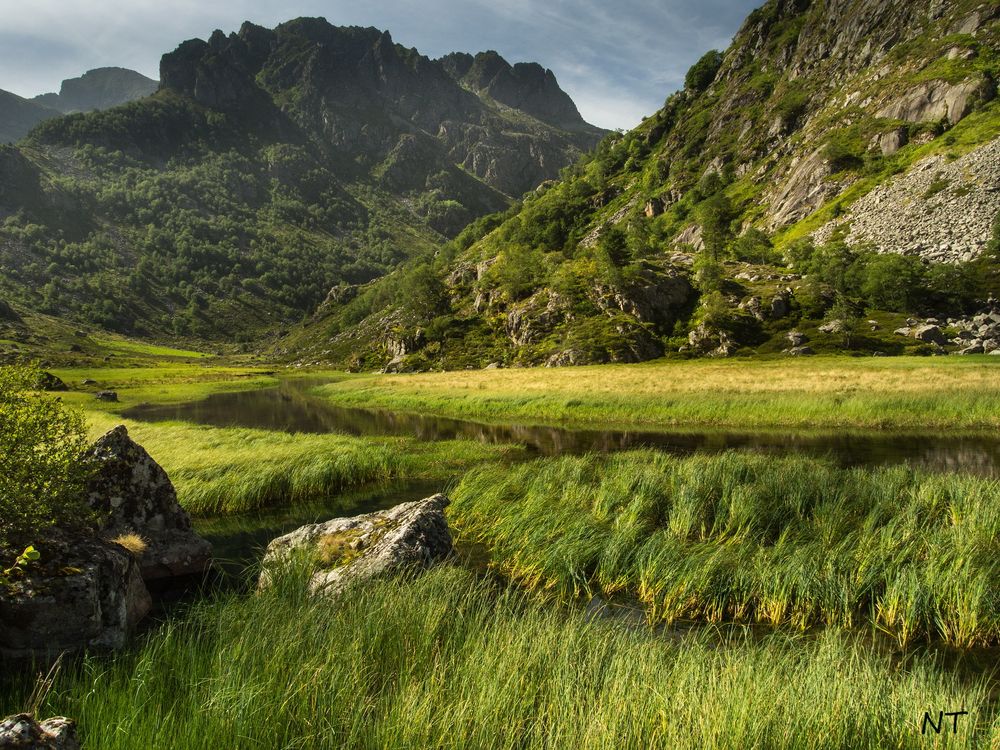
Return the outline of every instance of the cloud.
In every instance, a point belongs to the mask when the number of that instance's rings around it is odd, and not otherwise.
[[[630,127],[659,107],[667,95],[679,86],[688,67],[707,49],[725,47],[747,13],[763,0],[588,0],[423,0],[383,0],[377,3],[358,3],[353,0],[228,0],[223,4],[191,0],[30,0],[4,9],[4,27],[0,34],[0,87],[25,96],[58,89],[60,81],[98,66],[121,65],[157,78],[160,55],[190,37],[207,38],[216,27],[232,32],[246,19],[268,26],[302,15],[322,15],[334,24],[374,26],[390,30],[395,40],[434,57],[450,52],[495,49],[511,61],[536,61],[552,69],[588,120],[605,127]]]

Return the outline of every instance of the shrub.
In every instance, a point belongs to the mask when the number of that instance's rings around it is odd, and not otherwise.
[[[0,372],[0,549],[37,539],[55,525],[70,527],[84,524],[88,517],[84,496],[84,486],[89,468],[83,457],[87,446],[85,425],[81,414],[68,408],[59,399],[31,391],[41,375],[36,367],[1,367]]]

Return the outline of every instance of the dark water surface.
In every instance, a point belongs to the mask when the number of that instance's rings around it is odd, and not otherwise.
[[[610,429],[606,430],[484,423],[374,409],[340,407],[308,393],[310,382],[287,382],[276,388],[213,395],[201,401],[170,405],[141,405],[123,412],[125,417],[140,421],[179,421],[223,427],[243,427],[299,433],[335,433],[359,436],[405,436],[427,441],[461,439],[521,445],[538,454],[548,456],[620,451],[635,448],[652,448],[679,455],[730,450],[746,450],[775,455],[788,454],[829,457],[841,466],[878,466],[904,463],[923,470],[964,472],[984,476],[1000,477],[1000,436],[995,434],[899,433],[872,431],[744,430],[696,429],[649,431]]]

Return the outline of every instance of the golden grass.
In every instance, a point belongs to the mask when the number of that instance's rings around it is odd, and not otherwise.
[[[663,361],[633,365],[609,365],[573,368],[546,368],[368,376],[327,385],[321,391],[328,399],[347,405],[382,407],[476,419],[660,425],[726,425],[748,427],[782,426],[968,429],[1000,426],[1000,362],[987,358],[873,358],[821,357],[809,359]]]
[[[148,541],[137,533],[122,533],[112,539],[111,541],[123,547],[131,553],[134,558],[140,558],[148,548]]]

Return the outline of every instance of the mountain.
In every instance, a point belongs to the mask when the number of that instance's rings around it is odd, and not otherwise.
[[[476,88],[448,60],[433,60],[394,43],[389,33],[371,28],[337,27],[319,18],[300,18],[269,30],[246,22],[238,33],[186,41],[161,59],[159,90],[151,96],[105,111],[71,115],[39,125],[25,142],[0,152],[0,295],[26,308],[94,323],[122,332],[258,342],[262,334],[302,320],[339,285],[370,282],[416,254],[432,253],[474,218],[506,209],[517,196],[556,176],[606,133],[584,122],[551,73],[536,66],[511,66],[493,53],[488,56],[503,84]]]
[[[880,353],[990,349],[968,320],[1000,287],[1000,104],[995,97],[1000,68],[1000,3],[971,0],[772,0],[750,14],[725,52],[709,51],[687,72],[685,87],[631,132],[609,135],[557,182],[546,183],[512,210],[473,225],[442,252],[421,259],[378,283],[339,291],[276,348],[275,354],[304,362],[331,362],[361,368],[414,369],[633,361],[657,357],[844,350]],[[492,61],[452,57],[448,68],[476,91],[505,92],[512,72],[495,73]]]
[[[34,102],[7,91],[0,90],[0,143],[8,143],[16,141],[23,137],[36,125],[44,120],[59,116],[58,112]]]
[[[106,109],[143,98],[155,92],[159,83],[133,70],[116,67],[106,67],[90,70],[80,77],[63,80],[59,93],[48,93],[34,97],[33,101],[46,107],[64,114]]]

